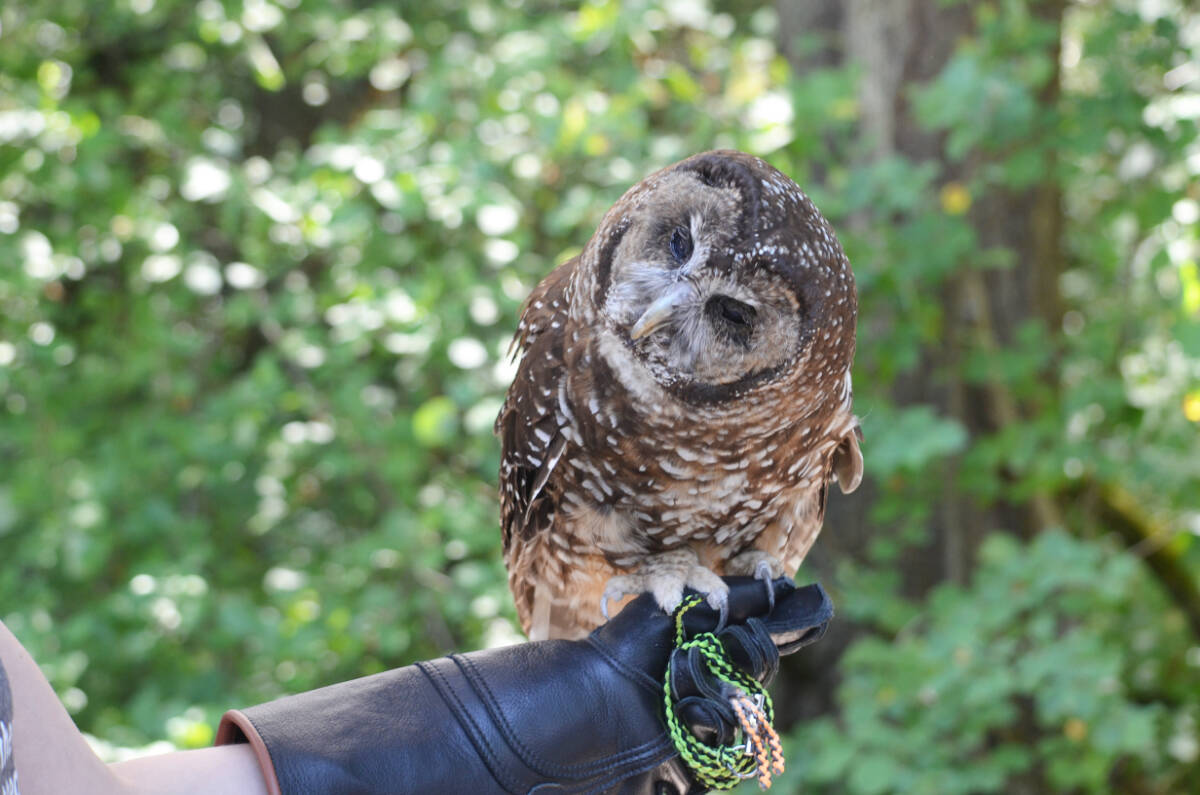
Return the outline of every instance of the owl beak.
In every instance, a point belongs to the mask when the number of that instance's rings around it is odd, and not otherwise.
[[[693,287],[686,281],[680,281],[673,285],[646,309],[630,330],[630,338],[635,341],[648,335],[658,327],[669,321],[677,308],[691,300],[693,296]]]

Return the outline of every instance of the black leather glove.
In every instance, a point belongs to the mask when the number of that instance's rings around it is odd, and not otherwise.
[[[663,677],[674,648],[675,622],[645,593],[584,640],[535,642],[441,658],[227,713],[218,728],[217,744],[252,743],[271,792],[292,795],[404,793],[641,793],[664,795],[699,791],[663,725]],[[728,623],[718,634],[733,661],[764,683],[776,673],[779,653],[789,653],[822,636],[833,607],[819,585],[798,589],[786,578],[775,581],[772,595],[760,580],[731,577]],[[713,684],[678,654],[672,666],[680,718],[701,739],[725,740],[737,732],[727,708],[707,704]],[[685,613],[685,626],[692,632],[717,629],[720,617],[705,604]]]

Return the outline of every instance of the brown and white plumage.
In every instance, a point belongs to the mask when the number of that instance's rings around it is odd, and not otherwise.
[[[827,485],[835,476],[845,492],[858,486],[861,468],[849,373],[854,351],[856,295],[849,263],[828,224],[794,182],[761,160],[739,152],[721,151],[698,155],[647,177],[611,208],[581,254],[557,268],[529,295],[514,342],[524,355],[495,427],[502,440],[501,509],[505,558],[520,620],[530,638],[579,637],[601,622],[603,597],[652,590],[665,610],[673,607],[685,585],[705,592],[716,606],[725,596],[719,574],[794,574],[821,528]]]

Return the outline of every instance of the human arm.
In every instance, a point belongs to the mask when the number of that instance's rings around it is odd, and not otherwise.
[[[29,654],[0,623],[0,672],[7,670],[13,693],[12,747],[23,795],[76,792],[98,795],[149,795],[234,794],[441,791],[526,791],[549,782],[565,783],[563,791],[698,792],[668,738],[661,721],[663,672],[674,647],[674,623],[644,596],[586,641],[549,641],[444,658],[230,713],[222,723],[218,748],[171,752],[105,766],[92,751]],[[819,589],[777,590],[782,600],[769,615],[761,583],[753,582],[735,590],[728,637],[737,662],[759,680],[769,677],[778,661],[777,644],[785,654],[819,637],[829,616],[828,601]],[[752,615],[767,618],[757,642],[743,637]],[[702,709],[685,720],[694,724],[720,720]],[[699,622],[715,623],[715,614],[699,612]]]
[[[106,765],[93,752],[31,656],[7,627],[0,623],[0,660],[12,700],[12,712],[9,727],[19,790],[22,795],[59,795],[70,792],[109,795],[266,795],[265,782],[250,747],[234,745],[167,753]]]

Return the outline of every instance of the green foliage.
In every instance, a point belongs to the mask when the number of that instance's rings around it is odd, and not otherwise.
[[[895,411],[894,416],[870,416],[865,423],[875,431],[871,437],[871,457],[864,460],[869,473],[882,479],[898,473],[919,474],[927,466],[941,458],[961,450],[966,442],[966,433],[960,424],[950,419],[938,417],[928,405]]]
[[[787,69],[769,39],[769,14],[696,12],[677,20],[660,5],[587,4],[576,14],[532,14],[516,5],[365,6],[333,0],[55,2],[5,4],[0,20],[0,259],[12,264],[0,273],[0,538],[6,562],[0,571],[3,618],[41,661],[82,727],[116,743],[139,744],[168,733],[177,742],[203,742],[203,733],[169,730],[213,723],[223,708],[516,636],[500,557],[494,489],[499,454],[490,428],[512,369],[504,356],[520,302],[536,281],[585,242],[601,213],[638,177],[697,150],[729,145],[768,153],[795,135]],[[850,81],[818,75],[810,102],[824,105],[844,98]]]
[[[1189,645],[1182,619],[1133,559],[1105,547],[1052,531],[1026,547],[1003,535],[992,535],[981,550],[981,563],[971,587],[941,586],[932,593],[920,615],[889,635],[859,641],[844,658],[840,719],[822,719],[804,726],[791,737],[793,771],[783,790],[872,794],[920,792],[957,793],[1010,792],[1014,782],[1039,771],[1052,792],[1112,792],[1114,768],[1120,781],[1141,780],[1143,791],[1182,792],[1192,772],[1171,753],[1187,758],[1200,708],[1193,696],[1200,688],[1200,669],[1187,663]]]
[[[1116,484],[1168,528],[1164,543],[1191,579],[1200,565],[1194,485],[1200,481],[1200,299],[1194,10],[1118,0],[1068,5],[1061,25],[1046,14],[1053,4],[1009,0],[969,4],[975,25],[937,75],[903,95],[924,130],[943,136],[944,161],[875,155],[861,135],[856,67],[793,71],[778,50],[774,7],[764,3],[588,2],[569,13],[526,1],[371,4],[332,0],[43,0],[0,7],[0,615],[39,659],[81,727],[113,743],[204,745],[221,710],[439,654],[513,639],[515,631],[500,558],[494,493],[498,451],[490,429],[512,369],[505,353],[521,299],[543,274],[581,248],[602,212],[640,176],[696,151],[728,145],[760,154],[794,177],[833,221],[856,269],[861,321],[854,383],[874,501],[875,540],[834,582],[842,615],[871,628],[846,656],[839,715],[798,729],[789,750],[794,785],[831,791],[1102,791],[1107,782],[1137,781],[1144,791],[1170,791],[1196,763],[1196,641],[1133,555],[1051,533],[1026,548],[995,537],[971,586],[940,588],[927,602],[904,599],[898,562],[928,540],[925,528],[947,490],[989,507],[1057,498],[1064,524],[1086,539],[1109,531],[1075,495]],[[972,213],[991,202],[1045,187],[1063,195],[1061,321],[1031,320],[1006,337],[972,336],[979,302],[963,285],[1020,272],[1019,256]],[[961,387],[961,409],[895,403],[894,390],[918,378]],[[964,420],[998,387],[1017,408],[983,431]],[[957,346],[947,369],[923,367],[949,345]]]

